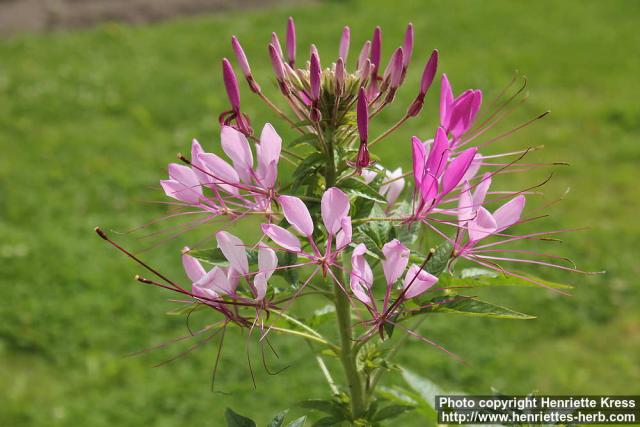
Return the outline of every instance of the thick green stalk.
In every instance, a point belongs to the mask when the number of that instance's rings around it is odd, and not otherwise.
[[[338,330],[340,337],[340,359],[345,375],[351,401],[351,408],[354,419],[361,417],[364,413],[366,409],[362,381],[357,369],[356,360],[357,355],[353,350],[353,339],[351,317],[351,309],[349,299],[342,289],[336,284],[332,284],[334,291],[334,301],[338,326]],[[332,138],[327,138],[327,160],[325,177],[326,189],[335,186],[336,182],[336,172]],[[340,277],[340,272],[334,269],[334,273],[335,277]]]

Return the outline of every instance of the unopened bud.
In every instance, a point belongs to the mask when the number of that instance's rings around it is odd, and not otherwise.
[[[339,49],[339,57],[343,59],[343,61],[347,61],[348,54],[350,45],[350,28],[347,26],[345,26],[342,32]]]
[[[225,57],[222,61],[222,66],[223,78],[225,87],[229,101],[234,111],[239,111],[240,107],[240,97],[238,84],[236,76],[230,63]]]
[[[286,45],[288,57],[288,62],[291,67],[294,67],[295,63],[296,51],[296,34],[294,21],[292,17],[289,17],[287,22],[286,41]]]

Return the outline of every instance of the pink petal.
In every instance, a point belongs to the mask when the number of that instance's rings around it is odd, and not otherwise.
[[[369,290],[373,284],[373,272],[364,255],[367,251],[365,244],[359,244],[354,249],[352,255],[352,267],[351,276],[352,280],[360,281]]]
[[[235,169],[220,157],[212,153],[199,154],[198,158],[201,163],[211,175],[210,178],[211,182],[215,183],[230,194],[238,194],[239,192],[237,185],[240,181],[239,176]]]
[[[216,235],[217,244],[230,264],[231,268],[245,275],[249,272],[247,255],[245,246],[241,239],[225,231],[219,231]]]
[[[268,278],[266,276],[264,272],[260,272],[255,275],[253,283],[256,291],[256,295],[255,300],[258,301],[262,301],[266,295],[267,287],[267,282]]]
[[[200,194],[192,188],[187,187],[181,183],[174,180],[161,180],[160,183],[162,188],[166,195],[180,201],[191,204],[198,204],[200,199],[201,193]]]
[[[411,140],[412,144],[413,173],[416,188],[420,186],[423,178],[425,166],[426,154],[426,150],[421,140],[414,135]]]
[[[321,213],[324,224],[329,234],[335,235],[341,227],[342,219],[347,216],[350,208],[348,196],[341,190],[335,187],[332,187],[325,191],[322,197],[321,204]]]
[[[190,280],[194,283],[198,281],[200,278],[206,274],[205,270],[202,266],[199,260],[189,255],[188,254],[189,248],[184,246],[183,250],[182,261],[185,272]]]
[[[428,158],[426,163],[426,167],[435,177],[439,178],[444,171],[448,161],[449,155],[449,141],[443,127],[439,127],[436,132],[433,145],[430,150]]]
[[[244,134],[229,126],[223,126],[221,132],[221,146],[226,155],[232,160],[234,168],[242,181],[245,182],[250,182],[251,178],[251,172],[253,165],[253,156],[248,141]]]
[[[184,165],[180,165],[175,163],[171,163],[168,167],[168,171],[169,177],[173,180],[178,182],[182,184],[186,187],[199,194],[203,194],[200,185],[200,183],[197,177],[190,167]]]
[[[215,267],[203,276],[199,281],[194,284],[194,287],[197,287],[203,290],[208,290],[212,291],[216,294],[225,295],[233,294],[234,292],[224,271],[220,267]]]
[[[213,178],[208,175],[201,170],[207,170],[202,164],[199,159],[199,155],[204,153],[203,149],[199,142],[195,138],[192,140],[191,155],[192,170],[202,185],[209,186],[213,182]]]
[[[463,152],[449,164],[444,174],[442,181],[442,194],[444,195],[450,192],[458,185],[470,166],[477,151],[477,147],[471,147]]]
[[[467,225],[469,238],[472,241],[478,241],[487,237],[496,232],[497,228],[496,220],[494,218],[484,207],[479,207],[475,213],[475,217],[469,220]]]
[[[347,217],[343,218],[341,224],[341,229],[338,233],[336,237],[336,246],[337,250],[343,249],[345,247],[352,241],[352,228],[351,217],[347,216]]]
[[[440,109],[440,126],[444,127],[445,129],[449,129],[450,109],[454,99],[452,89],[446,74],[442,73],[441,86]]]
[[[260,143],[258,153],[258,164],[257,175],[262,185],[266,188],[271,188],[275,183],[277,176],[277,167],[281,152],[282,140],[271,124],[267,123],[263,128],[260,138]]]
[[[300,252],[300,242],[297,237],[287,230],[279,226],[272,224],[262,224],[261,227],[263,233],[270,237],[273,241],[283,248],[293,252]]]
[[[482,178],[481,182],[477,184],[476,189],[473,196],[473,204],[476,208],[481,206],[483,204],[487,194],[492,181],[492,173],[485,173]]]
[[[386,175],[386,179],[392,181],[387,184],[382,185],[380,188],[380,194],[384,195],[389,205],[393,205],[397,199],[404,188],[405,184],[405,180],[402,176],[402,168],[399,168],[392,172],[387,171]]]
[[[290,224],[300,233],[306,236],[310,236],[313,234],[314,226],[311,216],[306,206],[302,200],[296,197],[283,195],[278,197],[278,202],[281,206],[285,217]]]
[[[278,265],[278,259],[275,251],[263,243],[260,242],[258,252],[258,266],[259,272],[264,273],[267,279],[272,275]]]
[[[475,210],[473,198],[470,190],[470,186],[468,181],[464,181],[459,198],[458,203],[458,208],[457,212],[458,220],[458,224],[461,226],[465,226],[469,220],[473,218],[475,214]]]
[[[504,230],[519,221],[520,217],[525,205],[525,196],[519,195],[496,210],[493,215],[496,222],[498,231]]]
[[[391,285],[397,281],[404,271],[409,261],[410,250],[398,240],[393,238],[393,240],[385,244],[382,249],[385,258],[382,262],[383,271],[388,285]]]
[[[471,181],[475,177],[479,170],[481,166],[483,161],[483,157],[480,153],[476,153],[472,162],[470,166],[467,171],[463,177],[462,181]],[[451,148],[455,147],[454,143]]]
[[[373,170],[369,169],[363,169],[362,172],[362,177],[365,183],[369,184],[370,183],[376,178],[377,174],[377,172]]]
[[[423,293],[435,284],[438,280],[438,278],[423,270],[417,265],[413,264],[408,270],[404,280],[403,288],[408,290],[404,293],[404,299],[409,299],[417,296]]]

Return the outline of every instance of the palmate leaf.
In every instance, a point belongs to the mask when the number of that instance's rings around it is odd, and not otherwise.
[[[416,409],[414,406],[404,405],[389,405],[379,410],[373,417],[372,421],[377,422],[394,418],[408,411]]]
[[[268,425],[267,427],[282,427],[285,418],[288,412],[288,410],[284,410],[275,416]]]
[[[460,271],[456,276],[444,272],[439,278],[439,285],[443,287],[492,287],[496,286],[501,287],[505,286],[518,287],[540,287],[539,283],[549,288],[567,290],[574,288],[569,285],[557,283],[530,276],[525,276],[538,283],[536,283],[517,277],[510,276],[487,269],[477,268],[468,268]],[[525,277],[524,273],[517,274]]]
[[[436,276],[440,275],[444,271],[451,256],[453,248],[452,244],[448,241],[444,241],[444,242],[437,246],[432,256],[426,265],[426,270],[430,273]]]
[[[487,317],[494,318],[523,320],[534,319],[535,316],[524,314],[508,308],[483,301],[476,298],[462,295],[447,295],[433,298],[429,300],[420,302],[421,309],[412,312],[407,317],[412,317],[419,314],[436,313],[453,314],[476,317]],[[408,318],[404,316],[403,320]]]

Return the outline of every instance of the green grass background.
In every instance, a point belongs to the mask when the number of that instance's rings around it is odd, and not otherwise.
[[[219,147],[217,114],[227,106],[219,71],[219,58],[230,55],[229,38],[234,33],[242,40],[256,75],[268,92],[275,95],[266,48],[271,30],[283,34],[286,17],[296,17],[301,54],[312,41],[318,46],[325,64],[336,55],[341,25],[351,25],[353,41],[351,61],[376,24],[383,27],[385,56],[400,42],[407,21],[413,22],[417,33],[414,67],[396,104],[377,119],[371,132],[374,136],[395,120],[414,93],[423,63],[432,47],[441,49],[441,70],[448,73],[457,91],[473,86],[484,89],[488,99],[508,82],[515,68],[529,77],[530,100],[502,125],[504,130],[549,108],[551,116],[488,151],[543,144],[547,148],[531,157],[537,161],[569,161],[571,167],[557,168],[542,200],[552,200],[570,186],[572,191],[543,224],[548,228],[592,227],[590,231],[565,236],[565,245],[551,248],[575,259],[587,270],[607,269],[607,276],[591,277],[532,269],[535,273],[577,285],[570,299],[541,289],[494,290],[490,297],[539,318],[524,322],[434,316],[421,331],[464,357],[465,366],[421,342],[410,342],[398,362],[448,389],[484,393],[495,387],[506,393],[608,393],[631,394],[640,392],[640,325],[638,190],[640,151],[639,31],[640,3],[631,1],[444,2],[337,1],[295,7],[216,14],[142,27],[106,24],[90,30],[44,35],[22,35],[0,41],[0,426],[221,425],[220,417],[226,405],[261,421],[299,399],[326,396],[327,390],[307,348],[296,340],[277,339],[281,359],[273,365],[291,367],[276,378],[266,375],[255,358],[257,389],[253,390],[246,363],[244,336],[228,334],[217,387],[221,393],[210,393],[209,376],[216,348],[210,345],[177,362],[157,369],[152,366],[186,348],[179,346],[145,356],[125,357],[128,353],[185,334],[185,320],[163,314],[173,306],[162,292],[134,283],[131,277],[141,270],[92,234],[94,225],[122,231],[162,216],[166,208],[145,201],[162,199],[156,184],[177,151],[186,151],[193,136],[210,148]],[[422,115],[374,150],[386,165],[409,164],[408,137],[415,133],[425,138],[435,130],[437,84]],[[174,277],[182,277],[177,249],[211,230],[199,230],[145,254],[146,259]],[[274,117],[243,87],[243,103],[257,128]],[[502,182],[519,189],[549,174],[548,168],[530,175],[508,175]],[[133,236],[120,237],[129,246],[140,250],[148,243]],[[402,425],[421,425],[417,419],[406,417]],[[293,135],[275,122],[285,138]]]

